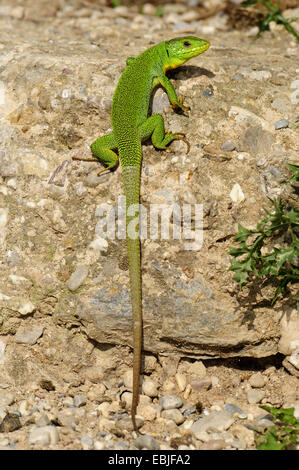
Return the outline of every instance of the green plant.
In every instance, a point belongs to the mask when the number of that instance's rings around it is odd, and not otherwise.
[[[241,6],[246,7],[257,5],[261,5],[267,8],[268,12],[267,16],[262,20],[258,22],[259,31],[258,36],[264,31],[269,30],[269,25],[273,20],[277,24],[282,24],[290,34],[292,34],[296,39],[299,43],[299,35],[291,25],[291,23],[297,20],[297,18],[288,19],[284,18],[279,5],[274,5],[271,1],[267,0],[247,0],[242,2]]]
[[[155,12],[155,16],[158,17],[159,17],[163,16],[164,12],[164,11],[163,7],[159,5],[156,10]]]
[[[121,0],[111,0],[111,4],[113,8],[117,7],[121,5]]]
[[[274,304],[281,293],[286,290],[288,285],[299,283],[299,212],[296,208],[288,207],[280,200],[276,201],[269,199],[273,207],[271,211],[264,209],[267,215],[262,221],[258,223],[256,228],[251,230],[247,229],[240,224],[238,226],[238,233],[234,236],[234,241],[239,243],[239,246],[230,248],[229,254],[233,257],[229,270],[234,271],[233,279],[238,282],[241,289],[246,284],[255,277],[261,278],[273,276],[279,281],[271,303]],[[298,181],[299,175],[299,165],[289,165],[294,172],[292,179]],[[298,312],[299,310],[299,292],[294,297],[297,302]]]
[[[299,420],[294,415],[294,408],[281,408],[279,409],[265,405],[260,407],[272,415],[273,419],[273,425],[264,433],[260,433],[256,440],[258,446],[258,450],[285,450],[298,442],[299,434]]]
[[[288,164],[288,165],[294,173],[294,175],[289,179],[292,180],[299,181],[299,165]]]

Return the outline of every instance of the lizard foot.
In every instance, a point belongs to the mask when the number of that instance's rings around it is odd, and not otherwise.
[[[191,108],[190,106],[186,105],[183,104],[183,100],[182,97],[179,97],[178,102],[170,105],[172,109],[176,110],[179,109],[185,113],[187,113]]]
[[[188,140],[187,141],[186,137],[184,133],[181,133],[179,132],[174,135],[179,136],[178,138],[177,136],[177,140],[181,140],[184,141],[187,146],[187,151],[186,153],[188,154],[190,150],[190,144]]]

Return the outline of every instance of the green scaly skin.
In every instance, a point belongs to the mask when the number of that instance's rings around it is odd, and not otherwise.
[[[178,98],[171,83],[165,74],[167,70],[175,68],[183,64],[188,60],[204,52],[210,45],[208,41],[190,36],[162,42],[148,49],[135,58],[128,58],[126,68],[120,78],[114,94],[111,114],[113,133],[97,139],[91,146],[92,154],[98,158],[84,159],[88,161],[99,160],[107,166],[104,171],[116,168],[120,160],[122,170],[123,184],[126,201],[126,227],[133,325],[133,396],[131,413],[134,431],[138,431],[135,419],[139,395],[142,339],[142,310],[140,238],[138,234],[130,232],[130,223],[139,220],[140,175],[142,156],[141,142],[150,138],[154,146],[159,149],[165,149],[173,140],[183,140],[189,146],[184,134],[165,132],[163,116],[156,114],[148,117],[149,104],[152,91],[157,85],[162,85],[167,92],[171,105],[175,109],[180,109],[185,112],[190,108],[183,105],[182,99]],[[118,150],[118,157],[114,150]],[[74,159],[85,160],[80,158]]]

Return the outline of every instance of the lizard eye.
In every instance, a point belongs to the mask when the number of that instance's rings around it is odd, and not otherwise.
[[[192,44],[188,41],[184,41],[183,45],[186,47],[190,47],[191,45]]]

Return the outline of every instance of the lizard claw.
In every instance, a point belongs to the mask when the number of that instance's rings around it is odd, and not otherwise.
[[[187,146],[187,151],[186,153],[188,154],[190,150],[190,144],[188,140],[187,141],[186,137],[184,133],[177,132],[176,135],[180,136],[182,136],[177,139],[180,140],[181,140],[185,142]]]

